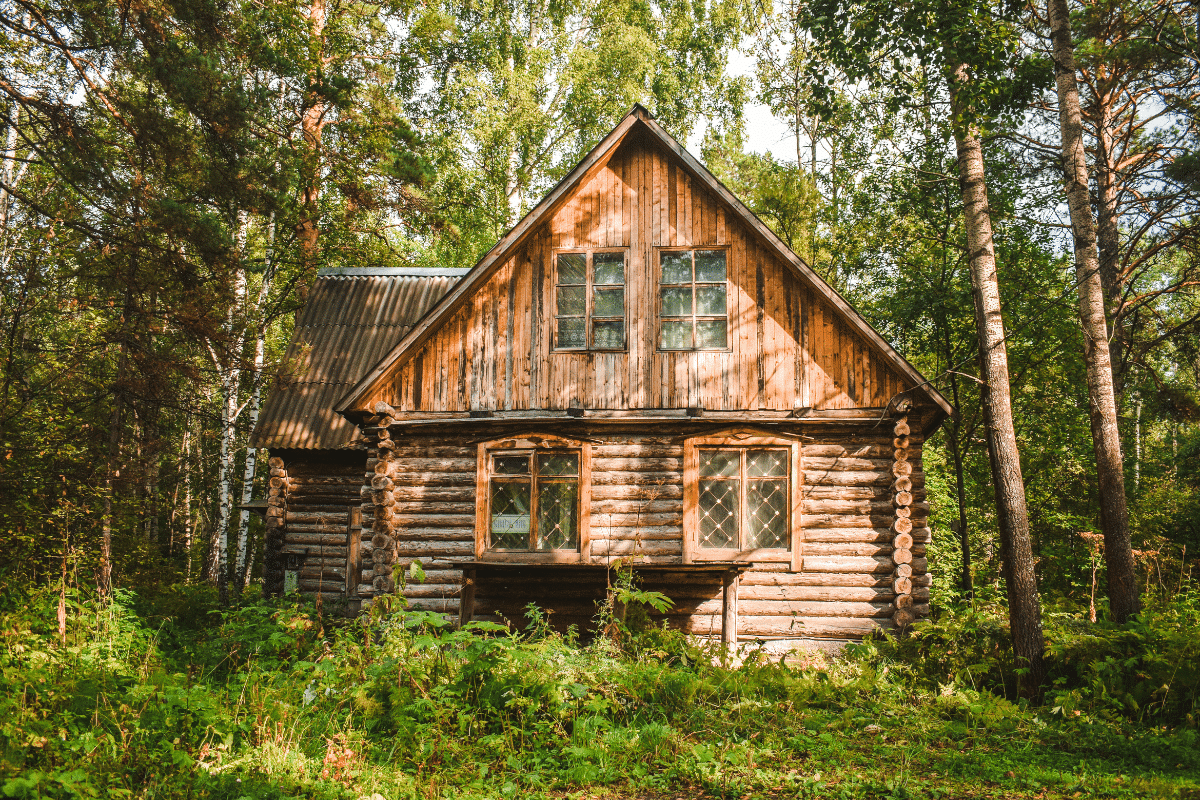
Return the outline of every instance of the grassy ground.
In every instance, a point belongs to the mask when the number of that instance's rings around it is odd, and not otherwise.
[[[651,629],[585,645],[552,632],[535,611],[524,635],[489,628],[455,631],[436,615],[397,610],[346,623],[298,605],[255,602],[218,614],[195,594],[153,609],[127,595],[108,606],[67,598],[61,634],[54,595],[7,596],[0,620],[0,797],[307,798],[917,798],[1200,797],[1200,735],[1197,731],[1193,611],[1147,614],[1146,630],[1113,629],[1081,646],[1076,617],[1049,624],[1055,683],[1043,706],[1005,700],[1015,671],[1004,660],[1002,618],[994,610],[952,614],[906,642],[867,644],[832,662],[820,658],[789,666],[751,655],[736,669],[714,664],[714,656],[675,634]]]

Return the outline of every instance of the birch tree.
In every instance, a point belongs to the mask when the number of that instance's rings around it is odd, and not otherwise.
[[[1091,199],[1070,19],[1067,0],[1047,0],[1047,12],[1051,33],[1061,135],[1061,154],[1074,241],[1074,248],[1079,315],[1083,334],[1091,426],[1099,483],[1101,517],[1110,605],[1115,621],[1123,623],[1140,609],[1126,502],[1123,464],[1103,289]]]
[[[1017,37],[1003,9],[965,4],[950,6],[919,3],[897,7],[885,2],[846,4],[838,0],[822,0],[806,10],[806,25],[822,47],[822,54],[851,78],[887,84],[893,93],[890,103],[898,106],[911,99],[903,76],[914,67],[925,68],[944,79],[950,100],[949,119],[957,150],[957,167],[975,306],[985,425],[1005,568],[1004,572],[1014,650],[1027,674],[1021,690],[1028,695],[1039,695],[1045,675],[1044,645],[1026,499],[1012,412],[1006,340],[983,155],[982,131],[1029,94],[1032,87],[1021,77],[1027,68],[1013,57]]]

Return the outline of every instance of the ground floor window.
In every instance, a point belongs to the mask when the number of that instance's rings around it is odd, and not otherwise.
[[[801,481],[799,443],[785,438],[744,433],[715,437],[698,437],[685,443],[684,487],[685,557],[689,560],[736,560],[789,561],[799,566],[800,486]]]
[[[577,560],[585,550],[587,509],[586,497],[587,445],[554,437],[497,440],[480,446],[477,509],[477,555],[515,559],[530,558],[534,560]]]

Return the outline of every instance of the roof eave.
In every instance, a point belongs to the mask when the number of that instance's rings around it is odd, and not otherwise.
[[[361,415],[369,411],[360,407],[365,397],[372,392],[378,382],[405,352],[418,346],[431,334],[434,323],[441,318],[446,309],[453,307],[500,264],[504,255],[521,244],[533,231],[541,220],[553,213],[566,198],[570,189],[584,180],[589,173],[602,167],[637,122],[650,122],[653,118],[643,106],[635,104],[618,125],[532,209],[497,242],[441,301],[366,375],[353,388],[334,408],[336,412],[352,419],[349,415],[356,411]]]

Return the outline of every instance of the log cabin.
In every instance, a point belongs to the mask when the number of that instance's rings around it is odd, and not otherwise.
[[[520,621],[529,602],[547,610],[555,627],[589,626],[618,562],[636,572],[643,588],[667,594],[674,606],[661,618],[686,632],[727,642],[769,641],[792,647],[804,640],[853,639],[877,630],[902,628],[928,612],[930,579],[925,552],[930,536],[922,459],[922,444],[952,410],[946,400],[849,305],[641,107],[637,106],[466,274],[369,270],[370,275],[322,274],[299,321],[289,357],[294,371],[268,399],[255,442],[270,449],[267,589],[330,593],[355,606],[401,589],[412,605],[469,619]],[[397,587],[395,570],[418,559],[425,582]]]

